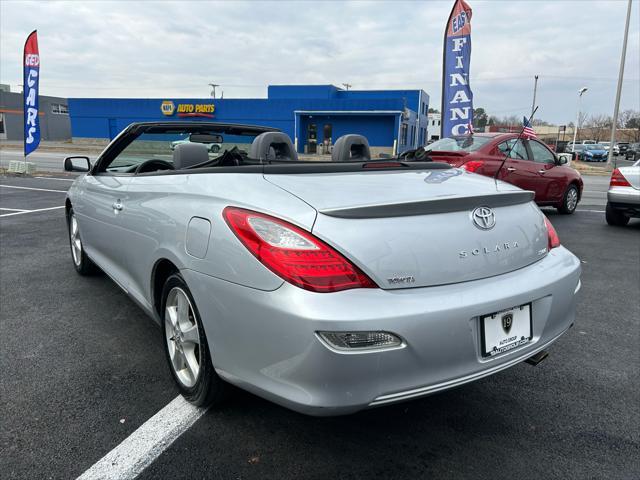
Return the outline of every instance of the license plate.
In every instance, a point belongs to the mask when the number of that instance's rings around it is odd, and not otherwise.
[[[482,335],[482,357],[491,357],[508,351],[523,345],[531,341],[532,337],[532,327],[531,304],[528,304],[509,309],[483,316],[480,319]]]

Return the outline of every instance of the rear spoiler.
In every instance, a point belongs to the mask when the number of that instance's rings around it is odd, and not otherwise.
[[[481,206],[485,206],[494,208],[526,203],[534,200],[534,191],[513,191],[511,192],[502,192],[466,197],[453,196],[422,201],[390,204],[375,204],[333,209],[321,210],[321,214],[333,217],[354,219],[394,217],[446,213],[451,212],[469,210]]]

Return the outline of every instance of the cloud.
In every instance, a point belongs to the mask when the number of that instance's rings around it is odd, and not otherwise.
[[[221,84],[226,97],[265,97],[267,84],[350,83],[357,89],[422,88],[431,95],[431,105],[438,107],[440,98],[443,30],[452,2],[211,2],[22,2],[4,1],[0,3],[0,83],[10,83],[15,90],[21,82],[21,50],[27,34],[36,27],[40,35],[42,94],[78,97],[207,97],[210,82]],[[538,117],[565,124],[574,118],[577,89],[584,85],[590,87],[583,103],[585,110],[594,113],[612,113],[626,8],[625,1],[589,2],[557,1],[469,1],[473,9],[472,85],[476,105],[501,115],[526,113],[530,108],[534,74],[539,74]],[[635,1],[629,41],[621,108],[640,108],[640,59],[639,8]]]

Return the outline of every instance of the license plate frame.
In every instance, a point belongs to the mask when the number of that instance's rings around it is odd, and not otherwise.
[[[531,302],[495,312],[489,314],[481,315],[479,323],[481,336],[481,356],[484,358],[492,358],[508,352],[530,343],[533,337],[533,315]],[[507,332],[503,326],[503,317],[511,314],[511,325]],[[501,327],[504,335],[496,339],[496,332],[497,326]],[[509,339],[513,336],[517,337],[509,342]],[[517,327],[513,329],[517,321]],[[505,342],[501,346],[500,342]]]

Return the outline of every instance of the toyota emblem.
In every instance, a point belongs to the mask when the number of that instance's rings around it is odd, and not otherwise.
[[[480,229],[484,230],[488,230],[494,227],[496,222],[494,213],[492,209],[485,206],[475,208],[471,215],[474,225]]]

